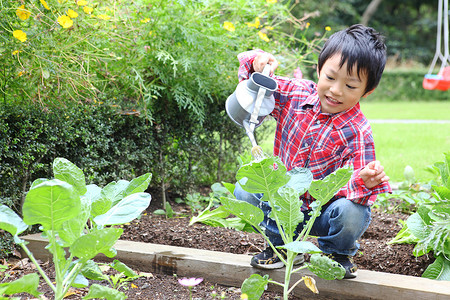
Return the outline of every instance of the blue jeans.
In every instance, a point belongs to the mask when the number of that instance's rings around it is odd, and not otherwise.
[[[354,256],[359,248],[357,241],[367,229],[371,220],[371,212],[370,207],[357,204],[344,198],[340,198],[328,204],[323,206],[320,216],[316,218],[309,235],[319,236],[318,241],[319,247],[325,254],[333,253]],[[271,208],[268,202],[260,201],[262,194],[254,194],[244,191],[237,182],[234,194],[238,200],[245,201],[261,209],[264,214],[264,220],[260,225],[264,230],[272,244],[276,246],[283,245],[284,243],[280,235],[275,221],[269,218]],[[305,224],[310,218],[309,211],[304,211],[304,222],[299,224],[296,230],[297,233],[301,232]]]

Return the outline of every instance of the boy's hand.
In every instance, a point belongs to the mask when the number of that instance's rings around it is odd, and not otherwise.
[[[386,175],[384,171],[384,167],[381,165],[379,161],[373,161],[366,165],[366,167],[360,171],[360,176],[364,183],[366,187],[370,189],[383,182],[388,182],[390,178]]]
[[[253,67],[254,71],[262,73],[264,68],[267,64],[271,64],[271,73],[275,73],[274,72],[278,66],[278,62],[275,57],[271,54],[267,53],[258,53],[253,62]]]

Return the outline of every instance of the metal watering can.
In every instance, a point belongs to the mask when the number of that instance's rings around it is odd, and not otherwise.
[[[269,77],[270,69],[270,65],[267,64],[262,73],[258,72],[254,72],[248,80],[245,80],[239,83],[234,93],[230,95],[226,101],[225,106],[228,116],[238,125],[244,128],[252,144],[253,149],[259,147],[256,142],[254,135],[254,131],[262,122],[265,117],[273,111],[275,104],[275,100],[273,96],[274,91],[277,89],[277,83],[273,78]]]

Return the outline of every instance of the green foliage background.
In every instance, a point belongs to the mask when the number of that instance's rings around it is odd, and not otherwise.
[[[131,3],[127,1],[1,1],[0,36],[0,175],[0,201],[20,212],[20,205],[33,179],[50,176],[52,161],[57,157],[65,157],[84,170],[88,181],[101,185],[117,178],[130,178],[149,172],[153,174],[151,190],[185,193],[200,185],[210,185],[219,179],[231,180],[237,167],[236,156],[243,152],[241,144],[245,136],[243,130],[230,121],[224,110],[225,99],[234,91],[237,84],[238,53],[250,49],[261,48],[281,56],[285,62],[280,69],[290,74],[301,62],[308,63],[314,60],[316,49],[327,33],[324,29],[317,37],[307,40],[301,32],[306,32],[306,23],[293,17],[286,5],[272,1],[182,1],[137,0]],[[14,30],[22,30],[26,35],[26,41],[21,41],[13,36]],[[62,16],[71,16],[72,26],[66,26],[57,20]],[[26,13],[29,17],[19,18],[20,13]]]

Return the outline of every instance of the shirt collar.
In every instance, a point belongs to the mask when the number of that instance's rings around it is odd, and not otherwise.
[[[359,115],[361,111],[359,102],[354,105],[354,106],[347,110],[333,115],[332,119],[334,126],[338,129],[340,129],[353,119],[358,115]]]
[[[346,125],[350,121],[358,115],[360,114],[360,106],[359,102],[352,107],[345,111],[335,114],[331,114],[330,116],[332,120],[333,124],[336,129],[340,129]],[[313,106],[313,111],[316,115],[320,115],[320,101],[317,93],[314,93],[307,98],[302,104],[302,106],[309,105]]]

